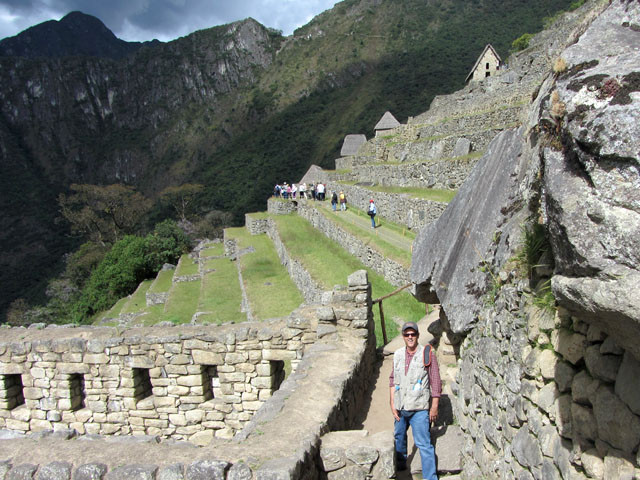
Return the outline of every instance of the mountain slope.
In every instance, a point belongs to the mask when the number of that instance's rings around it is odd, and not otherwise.
[[[160,44],[157,40],[150,42],[127,42],[117,38],[98,18],[76,11],[68,14],[59,21],[51,20],[32,27],[15,36],[0,40],[0,56],[15,56],[31,58],[45,57],[50,58],[78,55],[102,57],[116,59],[122,58],[136,51],[145,44]]]
[[[202,31],[165,44],[146,46],[119,60],[80,56],[39,59],[0,57],[0,173],[5,189],[0,190],[2,268],[0,286],[11,285],[11,294],[3,297],[4,305],[45,276],[39,265],[50,266],[61,250],[72,246],[55,220],[58,211],[54,199],[72,183],[128,183],[141,189],[150,197],[166,186],[192,181],[206,185],[200,208],[229,210],[239,219],[245,211],[262,209],[275,181],[296,181],[312,163],[330,168],[346,133],[369,133],[377,120],[389,108],[400,121],[426,110],[434,95],[457,90],[485,44],[491,42],[504,57],[511,41],[526,31],[540,30],[543,17],[568,6],[569,0],[543,0],[539,2],[446,0],[441,2],[418,0],[345,0],[286,39],[251,19]],[[30,251],[33,231],[42,247]],[[22,205],[18,210],[11,206],[18,200]],[[18,247],[19,239],[30,239]]]

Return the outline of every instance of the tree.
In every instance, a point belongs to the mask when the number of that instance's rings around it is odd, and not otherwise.
[[[141,220],[151,207],[151,201],[138,192],[132,187],[119,184],[104,186],[85,184],[72,184],[70,188],[73,193],[68,195],[62,194],[58,198],[62,215],[71,223],[72,231],[86,236],[90,239],[102,244],[115,242],[125,235],[135,233]]]
[[[173,186],[165,188],[160,194],[161,199],[171,205],[176,211],[181,221],[187,221],[187,214],[190,213],[194,203],[198,195],[204,188],[202,184],[191,184],[187,183],[179,186]]]

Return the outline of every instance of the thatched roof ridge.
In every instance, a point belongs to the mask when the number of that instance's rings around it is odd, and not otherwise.
[[[475,71],[479,64],[479,63],[489,48],[498,60],[499,64],[502,64],[502,61],[496,50],[493,48],[491,44],[487,44],[480,55],[478,57],[473,67],[465,79],[465,83],[469,81],[470,77],[473,76],[474,71]]]
[[[340,156],[352,156],[357,155],[359,149],[367,140],[365,134],[350,134],[345,136],[342,148],[340,152]]]
[[[386,111],[380,120],[373,129],[376,130],[386,130],[394,128],[400,126],[400,122],[388,111]]]
[[[328,183],[328,176],[326,172],[320,167],[314,164],[310,166],[304,176],[300,179],[298,183],[307,183],[307,184],[320,182],[323,183]]]

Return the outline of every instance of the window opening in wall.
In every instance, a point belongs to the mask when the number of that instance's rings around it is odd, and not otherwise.
[[[490,64],[488,61],[486,64],[486,69],[488,70],[490,68]]]
[[[490,77],[490,72],[486,72],[485,78],[486,77]]]
[[[134,398],[135,396],[136,401],[139,401],[149,397],[152,395],[152,386],[150,377],[149,373],[149,369],[139,368],[133,368]]]
[[[72,374],[69,378],[70,401],[71,405],[71,410],[78,410],[86,407],[86,396],[84,376],[83,374]]]
[[[20,374],[8,374],[4,375],[0,375],[0,408],[11,410],[25,403],[23,388],[22,378]]]
[[[210,399],[215,398],[220,395],[220,381],[216,365],[204,365],[203,368],[203,393],[206,400]],[[217,391],[218,395],[215,395]]]
[[[277,391],[280,387],[285,378],[285,361],[274,360],[269,362],[270,363],[271,381],[271,388],[272,392]]]

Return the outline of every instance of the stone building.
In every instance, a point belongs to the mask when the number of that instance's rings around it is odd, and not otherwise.
[[[401,125],[399,121],[387,110],[374,128],[376,137],[382,136],[389,133],[389,131]]]
[[[491,44],[487,44],[471,70],[465,79],[465,83],[468,83],[478,81],[482,81],[484,78],[496,75],[502,66],[502,60]]]
[[[361,146],[366,143],[367,140],[365,134],[349,134],[351,135],[346,135],[343,144],[340,154],[342,156],[353,156],[358,154],[358,151]]]

